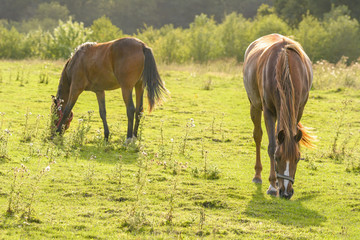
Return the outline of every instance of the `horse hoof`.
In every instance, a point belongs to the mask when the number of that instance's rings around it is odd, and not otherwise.
[[[276,188],[275,188],[271,185],[270,184],[268,191],[267,189],[267,193],[268,195],[276,197],[278,194],[278,192]]]
[[[130,144],[131,142],[132,144],[132,138],[127,138],[124,143],[125,146],[126,144],[126,146]]]
[[[131,137],[133,138],[127,138],[125,142],[124,141],[124,145],[126,145],[126,146],[130,144],[135,143],[137,139],[136,137]]]
[[[258,184],[262,184],[262,179],[254,177],[252,181],[254,183]]]

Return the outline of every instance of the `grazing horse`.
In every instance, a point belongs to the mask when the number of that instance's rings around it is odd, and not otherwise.
[[[100,116],[103,122],[105,140],[108,140],[109,135],[109,131],[106,119],[105,96],[105,90],[110,90],[121,88],[123,99],[125,103],[128,121],[127,136],[127,142],[137,136],[140,119],[143,108],[143,92],[146,87],[149,105],[149,112],[153,109],[155,102],[160,100],[162,96],[167,90],[159,75],[152,51],[140,40],[133,38],[124,38],[104,43],[85,43],[79,46],[71,57],[66,63],[61,75],[56,97],[53,98],[52,112],[59,117],[55,120],[56,132],[61,133],[68,128],[73,116],[72,110],[80,94],[84,91],[92,91],[96,93],[99,107]],[[132,93],[134,86],[136,97],[136,108],[133,104]],[[134,121],[134,113],[135,115],[135,127],[133,127]]]
[[[258,183],[262,183],[261,175],[262,167],[260,156],[260,148],[262,136],[261,121],[261,112],[263,111],[269,142],[268,148],[268,152],[270,159],[270,186],[267,192],[268,194],[285,198],[290,199],[294,192],[293,187],[297,165],[300,158],[299,142],[310,148],[312,137],[308,135],[300,122],[306,102],[308,98],[313,76],[311,62],[299,43],[281,35],[277,34],[271,34],[260,38],[251,43],[245,53],[245,57],[243,69],[243,78],[244,84],[250,103],[250,113],[252,121],[254,125],[253,136],[256,146],[256,156],[255,175],[253,182]]]

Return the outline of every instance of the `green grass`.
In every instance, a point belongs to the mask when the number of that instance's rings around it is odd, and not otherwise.
[[[125,140],[127,121],[120,90],[106,92],[107,114],[111,135],[109,144],[102,143],[103,133],[95,93],[83,92],[73,110],[74,119],[64,137],[55,144],[47,140],[51,95],[55,95],[63,62],[27,61],[0,61],[0,113],[1,135],[0,160],[0,239],[41,239],[48,238],[71,239],[202,239],[358,239],[360,235],[360,186],[359,182],[360,160],[359,140],[360,132],[360,79],[360,68],[357,64],[348,67],[319,63],[315,66],[314,85],[302,119],[304,125],[312,128],[318,139],[316,150],[301,149],[304,160],[299,163],[294,187],[295,193],[290,201],[268,196],[266,192],[268,186],[269,162],[267,154],[267,135],[264,134],[261,151],[263,162],[263,185],[252,184],[255,161],[255,145],[252,138],[252,124],[249,114],[249,104],[242,81],[241,66],[235,66],[230,62],[220,62],[205,66],[194,65],[184,66],[159,66],[162,77],[171,93],[171,97],[149,115],[145,110],[145,118],[141,127],[141,142],[126,147],[122,144]],[[79,119],[85,119],[81,123],[84,128],[91,126],[82,145],[74,141],[80,123]],[[6,212],[12,198],[12,212]],[[94,111],[89,122],[88,111]],[[51,171],[43,171],[49,165]]]

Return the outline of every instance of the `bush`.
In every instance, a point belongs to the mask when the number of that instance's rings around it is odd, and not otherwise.
[[[44,45],[45,51],[44,55],[46,58],[57,59],[61,59],[59,58],[65,59],[69,57],[74,49],[79,45],[87,41],[91,33],[90,29],[84,27],[83,23],[73,22],[71,18],[66,22],[59,20],[59,26],[53,30],[53,34],[47,33],[44,37]]]
[[[90,37],[92,41],[101,42],[105,42],[123,37],[123,33],[119,28],[112,24],[111,20],[105,16],[104,16],[100,18],[96,20],[95,20],[91,26],[92,33]]]
[[[210,60],[214,59],[221,54],[219,35],[215,34],[217,27],[213,18],[208,18],[206,14],[196,15],[194,22],[190,24],[189,38],[187,42],[194,62],[205,63]]]
[[[296,40],[300,43],[311,60],[314,62],[321,60],[324,56],[327,48],[327,42],[326,40],[328,36],[327,32],[321,22],[312,16],[308,14],[308,15],[304,16],[302,21],[299,23],[299,27],[294,33],[297,39]]]
[[[30,52],[28,44],[26,44],[26,40],[24,34],[19,33],[13,26],[10,30],[0,25],[0,58],[15,59],[22,59],[30,56]]]
[[[224,57],[236,57],[237,61],[243,61],[244,53],[248,45],[253,41],[248,33],[252,23],[241,15],[237,15],[236,13],[231,13],[225,17],[224,21],[220,24],[219,29],[219,34],[221,38],[222,49],[223,47],[222,53]]]
[[[174,29],[173,25],[166,25],[160,29],[161,37],[154,44],[154,49],[156,54],[160,59],[162,61],[168,64],[171,63],[183,63],[191,59],[189,49],[186,45],[188,33],[182,29],[178,28]]]
[[[250,35],[253,40],[268,34],[277,33],[284,35],[291,35],[291,32],[289,26],[281,19],[276,15],[274,14],[269,14],[271,15],[261,16],[257,16],[250,31],[251,35]]]
[[[160,31],[159,29],[155,29],[151,26],[144,25],[144,28],[140,30],[138,28],[137,32],[136,37],[140,39],[150,46],[154,46],[153,45],[160,37]]]
[[[324,23],[325,30],[327,28],[328,35],[326,38],[327,45],[325,47],[327,51],[324,55],[323,58],[333,63],[338,62],[342,56],[347,56],[349,62],[356,60],[360,54],[360,44],[359,46],[360,38],[359,22],[355,19],[351,19],[349,16],[345,15],[346,16],[340,16],[335,19],[330,19]]]

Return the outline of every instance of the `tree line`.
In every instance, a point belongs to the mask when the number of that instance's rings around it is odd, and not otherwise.
[[[175,27],[187,28],[194,19],[194,16],[203,13],[209,16],[213,16],[215,21],[221,22],[226,15],[235,12],[242,15],[246,18],[252,18],[256,16],[258,7],[263,4],[266,4],[274,7],[276,14],[292,27],[296,26],[302,21],[302,16],[308,12],[318,19],[323,17],[323,14],[330,11],[332,6],[337,7],[341,5],[347,5],[349,10],[349,16],[360,21],[360,1],[348,0],[235,0],[185,0],[179,1],[157,0],[49,0],[0,0],[0,19],[5,19],[15,26],[16,24],[18,30],[25,32],[41,26],[45,31],[57,25],[58,20],[66,20],[71,16],[74,21],[83,22],[87,28],[97,19],[103,16],[107,16],[114,24],[128,34],[133,34],[145,24],[159,28],[167,24],[171,24]]]
[[[69,57],[74,48],[84,42],[89,41],[103,42],[126,36],[131,36],[139,38],[152,47],[158,60],[167,63],[178,63],[193,62],[204,63],[214,60],[228,58],[236,58],[239,62],[243,60],[243,55],[247,46],[258,37],[271,33],[278,33],[289,36],[300,42],[313,62],[324,59],[330,62],[338,62],[344,55],[348,62],[357,60],[360,55],[360,26],[358,21],[346,5],[332,6],[328,12],[323,13],[321,19],[309,11],[301,15],[301,19],[296,22],[290,22],[281,17],[275,6],[263,4],[258,7],[255,14],[252,18],[236,12],[225,14],[221,21],[217,20],[214,15],[200,14],[196,15],[186,28],[172,24],[168,24],[158,27],[149,24],[137,29],[136,33],[125,34],[123,30],[113,23],[112,18],[105,16],[101,16],[87,25],[73,18],[63,9],[57,12],[55,7],[52,14],[38,10],[37,15],[38,20],[34,19],[25,21],[18,25],[5,21],[0,22],[0,58],[20,59],[25,58],[64,59]],[[63,13],[62,20],[57,20],[55,24],[45,13],[52,15]],[[42,27],[32,28],[30,27],[38,22],[42,22],[43,25],[48,24],[48,28]],[[56,5],[60,8],[65,6],[57,3],[45,3]],[[23,31],[27,23],[29,31]],[[224,1],[228,5],[232,1]],[[149,4],[158,1],[152,0]]]

